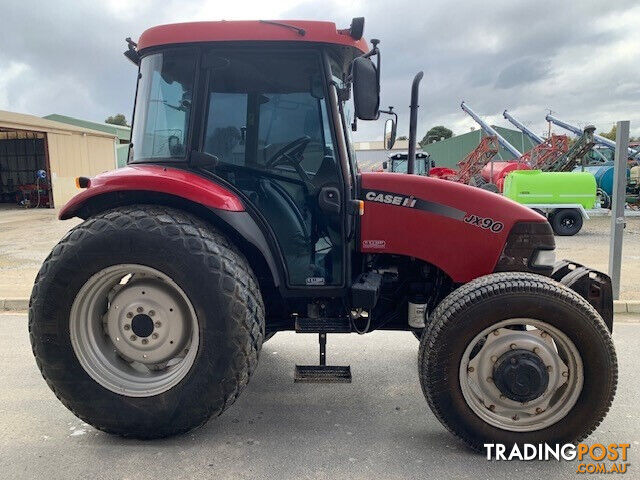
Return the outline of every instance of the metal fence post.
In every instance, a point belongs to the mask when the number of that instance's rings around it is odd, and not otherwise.
[[[618,121],[617,126],[615,155],[614,168],[614,180],[612,196],[611,215],[611,235],[609,257],[609,275],[612,280],[613,298],[618,301],[620,294],[620,284],[621,262],[622,247],[624,223],[624,215],[626,187],[626,174],[629,138],[630,121]]]

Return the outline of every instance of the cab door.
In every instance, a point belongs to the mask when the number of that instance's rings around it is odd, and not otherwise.
[[[265,50],[236,49],[229,51],[209,51],[204,60],[205,109],[200,150],[218,158],[214,173],[235,186],[257,210],[271,230],[285,263],[288,286],[292,288],[319,288],[345,285],[345,251],[343,237],[343,186],[327,105],[326,84],[319,53],[314,50],[264,52]]]

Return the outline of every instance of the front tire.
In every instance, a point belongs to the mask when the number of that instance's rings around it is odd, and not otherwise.
[[[30,303],[29,331],[36,362],[49,386],[65,406],[84,421],[108,433],[144,439],[163,437],[185,432],[205,423],[211,416],[220,414],[234,402],[256,367],[264,333],[264,307],[256,279],[243,255],[210,225],[182,211],[164,207],[139,205],[114,209],[89,219],[69,232],[46,259],[36,279]]]
[[[420,345],[418,366],[422,388],[431,409],[444,426],[475,450],[481,450],[486,442],[507,444],[540,443],[560,444],[581,441],[599,425],[611,405],[617,385],[617,361],[612,341],[606,326],[596,311],[578,294],[554,281],[535,274],[513,272],[488,275],[475,280],[452,292],[437,308]]]

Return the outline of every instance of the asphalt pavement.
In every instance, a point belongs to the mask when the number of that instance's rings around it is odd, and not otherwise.
[[[0,477],[15,479],[171,479],[194,478],[232,479],[446,479],[583,478],[595,475],[575,475],[577,462],[491,462],[469,450],[443,428],[429,410],[418,383],[416,361],[418,344],[411,334],[402,332],[377,332],[367,335],[328,335],[328,364],[351,364],[353,384],[293,384],[293,365],[317,363],[317,336],[280,332],[264,346],[256,374],[236,403],[222,415],[195,431],[179,437],[154,441],[127,440],[105,434],[78,420],[60,404],[43,380],[35,364],[28,341],[27,318],[25,314],[0,314]],[[614,336],[620,368],[619,387],[611,412],[587,442],[631,444],[628,473],[623,478],[640,478],[640,459],[639,370],[637,364],[640,327],[640,317],[615,323]]]

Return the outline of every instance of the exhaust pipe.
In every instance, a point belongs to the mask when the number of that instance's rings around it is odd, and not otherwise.
[[[415,170],[416,133],[417,125],[417,114],[419,106],[418,104],[419,92],[419,84],[423,77],[423,72],[421,71],[416,74],[413,80],[411,94],[410,114],[409,135],[409,139],[407,171],[408,174],[414,174]],[[428,175],[428,166],[426,174]]]

